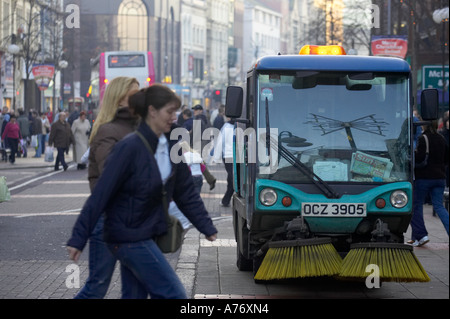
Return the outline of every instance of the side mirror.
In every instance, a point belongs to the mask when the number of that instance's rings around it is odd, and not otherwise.
[[[439,115],[439,94],[437,89],[427,89],[422,91],[421,96],[421,115],[423,120],[426,121],[430,121],[438,119]]]
[[[242,88],[237,86],[231,86],[227,88],[226,104],[225,109],[225,115],[230,118],[234,118],[235,119],[241,117],[242,113],[243,103],[243,99],[244,93]]]

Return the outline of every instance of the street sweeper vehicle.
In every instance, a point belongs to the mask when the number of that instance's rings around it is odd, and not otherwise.
[[[227,89],[226,115],[234,120],[234,193],[232,201],[233,222],[237,246],[237,265],[240,270],[253,270],[255,281],[324,276],[333,276],[356,279],[368,277],[368,266],[376,267],[382,281],[428,281],[429,277],[415,256],[412,247],[404,244],[404,235],[412,217],[414,133],[413,111],[415,90],[412,86],[410,65],[403,60],[395,58],[350,56],[339,46],[306,46],[296,55],[262,57],[248,72],[246,88],[231,86]],[[438,96],[436,90],[424,90],[421,96],[421,114],[424,120],[435,120],[438,115]]]

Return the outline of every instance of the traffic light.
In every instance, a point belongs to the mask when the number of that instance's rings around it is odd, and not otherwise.
[[[219,102],[223,101],[222,100],[222,91],[220,90],[215,90],[213,96],[214,101]]]

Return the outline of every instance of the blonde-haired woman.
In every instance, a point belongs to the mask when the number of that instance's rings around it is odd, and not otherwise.
[[[105,92],[101,108],[92,130],[90,139],[89,164],[88,177],[91,191],[93,190],[102,172],[106,159],[116,143],[129,134],[135,131],[137,124],[137,119],[134,115],[134,113],[128,106],[128,98],[135,93],[139,91],[139,83],[135,78],[123,77],[117,77],[110,82]],[[89,250],[89,276],[85,285],[75,298],[78,299],[98,299],[102,298],[106,295],[116,264],[116,259],[111,253],[103,240],[103,229],[104,221],[101,217],[90,237]]]
[[[117,110],[121,107],[128,107],[128,97],[140,90],[139,89],[139,83],[136,78],[124,77],[117,77],[110,82],[106,89],[101,105],[100,111],[97,117],[92,130],[90,138],[90,142],[91,144],[96,135],[100,127],[105,124],[113,121],[117,114]]]
[[[89,158],[89,179],[91,191],[94,187],[103,169],[103,166],[107,157],[114,145],[124,137],[135,130],[137,125],[137,120],[132,111],[128,106],[128,98],[139,91],[139,83],[137,79],[128,77],[117,77],[110,82],[105,92],[99,113],[95,121],[90,138],[90,144],[91,146]]]

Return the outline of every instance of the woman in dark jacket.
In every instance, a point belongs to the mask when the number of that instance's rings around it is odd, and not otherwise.
[[[443,195],[446,183],[446,165],[448,165],[449,155],[449,149],[444,138],[437,132],[437,121],[434,121],[431,125],[427,126],[423,135],[419,137],[415,158],[416,167],[415,169],[414,208],[413,216],[411,221],[413,246],[421,246],[429,242],[428,233],[426,229],[423,217],[423,207],[426,195],[430,192],[433,208],[440,218],[448,234],[449,232],[449,215],[443,204]],[[424,134],[428,141],[429,149],[429,153],[426,166],[418,168],[416,163],[423,163],[426,157],[426,140]]]
[[[163,298],[186,298],[186,293],[179,279],[153,240],[167,231],[167,224],[161,196],[163,184],[169,199],[173,199],[179,208],[198,230],[204,234],[208,240],[215,240],[217,232],[199,195],[195,190],[188,166],[184,163],[175,164],[169,160],[170,148],[178,141],[170,141],[170,133],[173,123],[176,119],[176,112],[181,104],[179,98],[167,87],[160,85],[154,85],[141,91],[130,98],[130,105],[143,120],[138,129],[154,150],[155,156],[151,155],[138,135],[132,134],[117,143],[106,162],[104,170],[91,195],[85,204],[75,225],[72,236],[68,243],[69,255],[72,260],[77,261],[100,215],[105,212],[104,238],[113,253],[121,262],[122,290],[130,298],[146,298],[149,294],[152,299]]]

